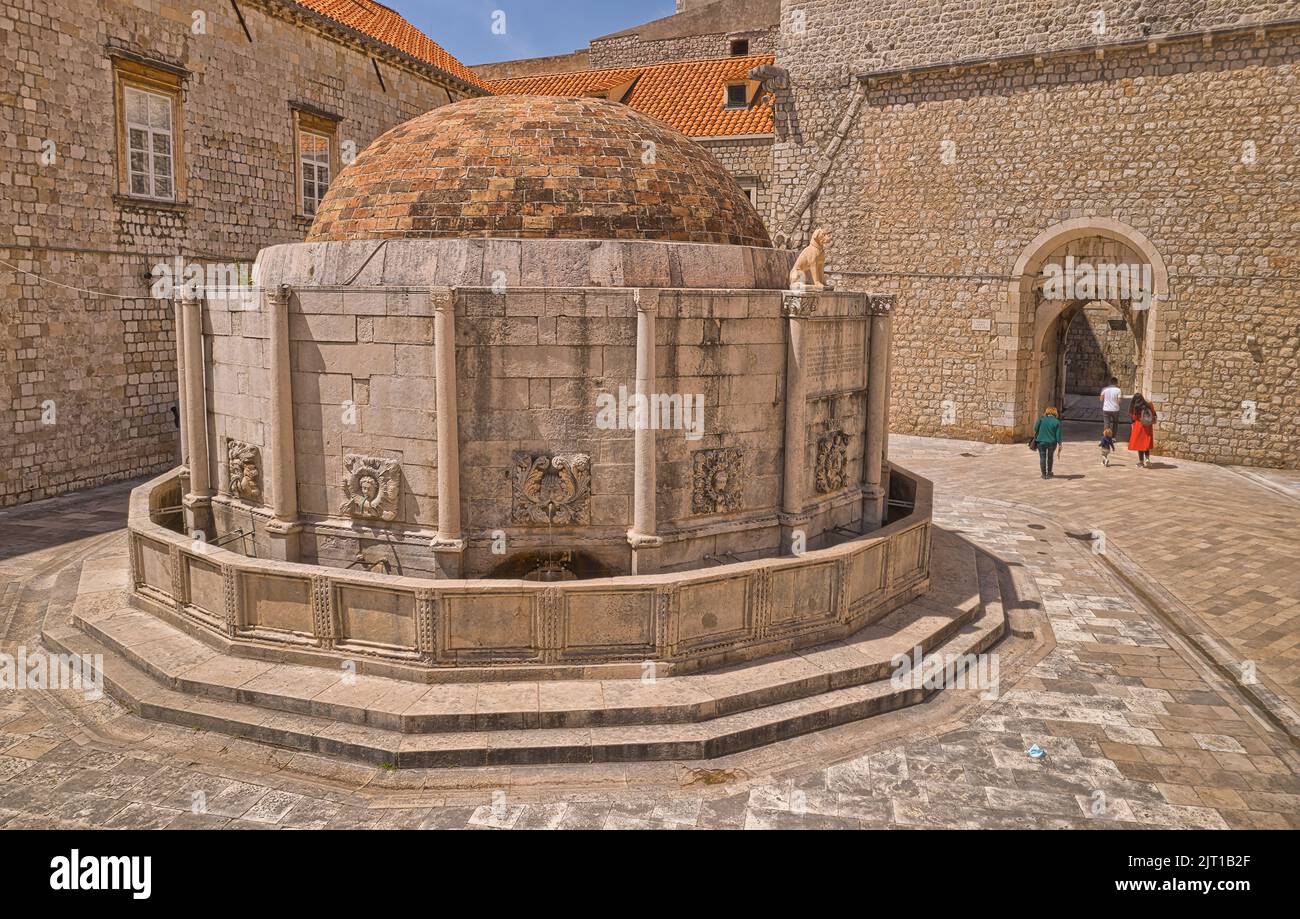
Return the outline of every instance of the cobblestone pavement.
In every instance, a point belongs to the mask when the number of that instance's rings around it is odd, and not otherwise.
[[[936,520],[1016,567],[1023,588],[1013,602],[1049,618],[1056,645],[1005,669],[997,699],[965,698],[956,716],[939,723],[930,710],[955,703],[962,690],[947,690],[931,703],[711,762],[388,771],[140,720],[107,699],[89,701],[72,692],[0,691],[0,826],[303,828],[333,827],[586,828],[828,827],[1300,827],[1300,763],[1288,739],[1249,709],[1238,694],[1115,581],[1105,566],[1048,511],[1074,512],[1089,499],[1077,493],[1101,468],[1079,447],[1079,480],[1042,481],[1019,469],[1030,457],[1008,457],[1013,448],[898,438],[894,458],[936,478]],[[1249,573],[1251,589],[1270,599],[1295,586],[1276,565],[1258,566],[1232,548],[1236,539],[1263,541],[1262,552],[1281,552],[1270,530],[1269,490],[1232,472],[1173,464],[1178,470],[1106,469],[1106,496],[1095,507],[1103,526],[1156,492],[1137,528],[1114,527],[1115,534],[1143,565],[1167,564],[1181,597],[1212,595],[1184,582],[1190,569],[1221,587]],[[29,647],[47,609],[74,598],[82,566],[121,557],[126,488],[119,486],[0,513],[0,635],[6,653]],[[1201,535],[1201,495],[1222,511],[1213,540]],[[1182,563],[1162,531],[1187,532]],[[1025,756],[1035,742],[1049,752],[1041,762]]]
[[[1223,639],[1240,661],[1255,662],[1258,677],[1300,710],[1300,511],[1300,472],[1244,469],[1154,457],[1151,469],[1138,469],[1135,455],[1121,445],[1108,467],[1102,467],[1095,441],[1096,426],[1068,425],[1075,442],[1068,442],[1056,464],[1054,480],[1039,478],[1037,454],[1024,448],[895,435],[891,440],[892,455],[905,466],[942,484],[942,492],[1007,500],[1036,508],[1081,529],[1102,530],[1108,539],[1186,605],[1210,631]]]

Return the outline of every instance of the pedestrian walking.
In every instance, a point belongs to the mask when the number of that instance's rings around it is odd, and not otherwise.
[[[1119,430],[1121,404],[1123,398],[1121,389],[1119,386],[1117,377],[1111,376],[1109,385],[1102,390],[1099,396],[1101,402],[1105,425],[1113,431]]]
[[[1053,478],[1053,462],[1055,457],[1063,448],[1061,423],[1058,409],[1054,406],[1048,406],[1035,424],[1034,438],[1031,444],[1039,452],[1041,478],[1046,479]]]
[[[1138,453],[1138,468],[1150,468],[1150,456],[1154,443],[1154,434],[1153,427],[1157,420],[1155,409],[1139,392],[1134,394],[1130,408],[1130,415],[1132,423],[1128,446],[1130,450]]]

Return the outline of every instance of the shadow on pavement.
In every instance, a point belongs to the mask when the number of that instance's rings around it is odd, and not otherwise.
[[[147,479],[140,478],[131,481],[114,483],[0,510],[0,562],[123,528],[126,524],[131,489]]]

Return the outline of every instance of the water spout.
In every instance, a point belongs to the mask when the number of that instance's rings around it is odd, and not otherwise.
[[[526,580],[549,582],[576,580],[577,576],[572,567],[570,553],[557,553],[554,548],[553,531],[553,519],[555,511],[555,503],[552,499],[546,505],[548,525],[545,558],[534,570],[525,575]]]

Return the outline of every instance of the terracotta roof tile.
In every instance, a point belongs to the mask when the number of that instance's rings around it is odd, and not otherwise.
[[[295,0],[298,5],[371,37],[397,50],[434,66],[474,86],[486,89],[484,81],[462,63],[396,12],[372,0]]]
[[[749,107],[742,109],[724,109],[725,85],[743,80],[754,67],[774,63],[771,55],[675,62],[638,67],[568,72],[489,81],[487,87],[496,94],[571,96],[592,95],[635,79],[636,83],[624,102],[634,109],[663,121],[689,136],[706,137],[773,133],[773,117],[771,101],[760,94]]]

